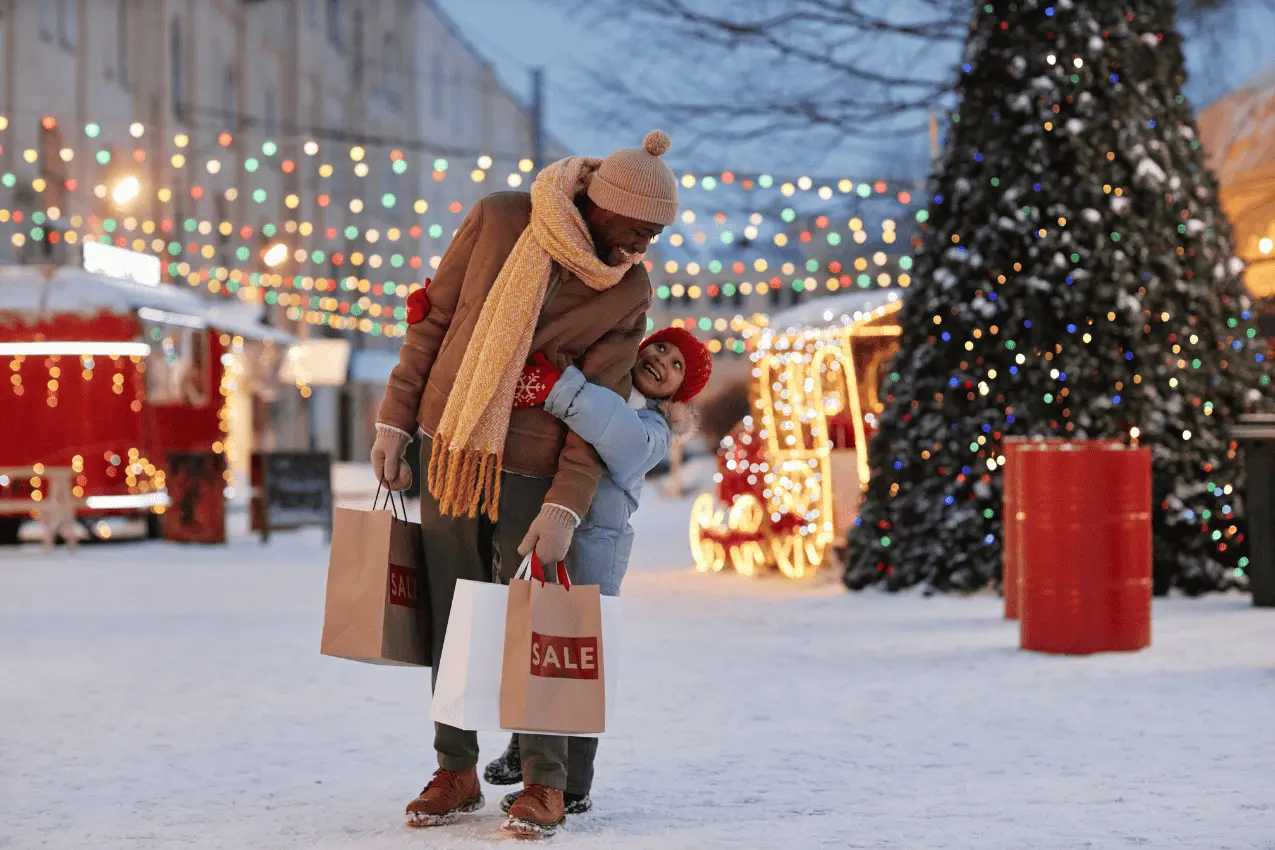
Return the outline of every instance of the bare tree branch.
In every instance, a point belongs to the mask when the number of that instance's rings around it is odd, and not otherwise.
[[[805,147],[880,143],[923,134],[933,112],[943,114],[951,106],[961,48],[979,0],[549,0],[612,31],[659,32],[661,41],[672,46],[650,56],[638,55],[638,69],[626,63],[623,75],[612,65],[588,73],[602,97],[593,96],[603,120],[637,131],[654,119],[679,128],[679,150],[685,153],[708,146],[801,137]],[[1224,40],[1227,29],[1216,24],[1251,2],[1275,11],[1275,0],[1180,0],[1180,20],[1192,38]],[[667,61],[670,50],[678,56],[675,66]]]

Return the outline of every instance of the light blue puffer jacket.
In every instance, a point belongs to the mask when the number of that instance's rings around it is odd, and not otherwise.
[[[543,406],[596,449],[607,468],[599,484],[590,508],[575,533],[578,561],[577,583],[600,585],[602,595],[617,596],[628,565],[634,535],[629,520],[637,506],[645,477],[667,454],[671,436],[669,425],[652,400],[641,409],[636,409],[611,390],[588,382],[578,369],[569,366],[555,384]]]

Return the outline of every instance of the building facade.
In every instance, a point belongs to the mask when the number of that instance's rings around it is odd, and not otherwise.
[[[465,211],[486,192],[522,183],[537,149],[537,121],[520,97],[503,87],[491,67],[429,0],[0,0],[0,261],[76,263],[84,239],[108,237],[116,244],[162,255],[170,280],[245,310],[306,340],[340,338],[349,341],[351,369],[337,385],[274,388],[264,379],[251,415],[260,449],[317,448],[341,460],[361,459],[372,441],[375,412],[400,340],[386,329],[400,316],[404,296],[428,277]],[[545,156],[561,156],[562,148],[549,140]]]

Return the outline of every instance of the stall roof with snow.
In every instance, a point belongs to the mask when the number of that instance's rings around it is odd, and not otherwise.
[[[211,303],[187,289],[165,284],[147,284],[93,272],[74,266],[0,266],[0,317],[16,318],[22,322],[37,322],[58,315],[74,315],[89,318],[102,314],[131,315],[138,314],[157,318],[176,317],[255,340],[268,340],[288,345],[296,339],[291,333],[260,324],[260,306],[238,302]]]
[[[868,318],[880,308],[903,301],[905,291],[894,288],[877,288],[879,289],[848,291],[826,296],[803,303],[771,315],[765,330],[772,334],[798,331],[816,328],[845,326]]]

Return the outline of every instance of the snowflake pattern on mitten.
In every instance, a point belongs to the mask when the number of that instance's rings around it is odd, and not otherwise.
[[[524,367],[515,386],[514,409],[538,406],[544,404],[557,381],[561,376],[561,371],[548,360],[543,353],[537,352]]]
[[[514,399],[514,409],[537,406],[542,403],[547,394],[547,388],[537,371],[524,370],[517,381]]]

